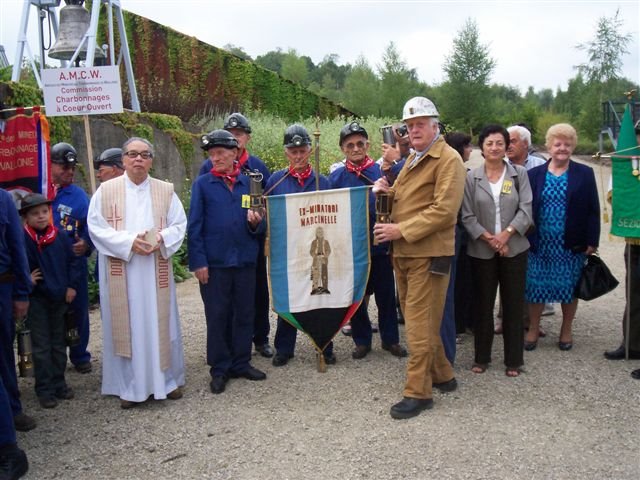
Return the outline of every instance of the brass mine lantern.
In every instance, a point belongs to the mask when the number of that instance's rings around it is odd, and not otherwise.
[[[34,368],[32,354],[32,347],[31,332],[26,327],[26,317],[17,321],[16,326],[18,358],[19,377],[34,377]]]

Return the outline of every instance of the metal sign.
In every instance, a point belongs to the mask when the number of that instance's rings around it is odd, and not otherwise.
[[[110,114],[123,112],[120,78],[118,66],[103,66],[99,67],[74,68],[66,69],[44,69],[43,74],[43,89],[47,116],[89,115],[96,114]]]

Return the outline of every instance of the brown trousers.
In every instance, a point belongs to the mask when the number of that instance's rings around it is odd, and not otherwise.
[[[393,260],[400,303],[405,322],[405,330],[409,356],[407,364],[407,377],[403,396],[412,398],[427,399],[432,398],[432,382],[441,383],[451,380],[454,376],[453,369],[445,355],[440,333],[440,328],[449,279],[449,275],[434,275],[429,272],[430,258],[412,258],[400,257]]]

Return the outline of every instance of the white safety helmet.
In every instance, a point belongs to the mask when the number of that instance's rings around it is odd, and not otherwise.
[[[413,118],[420,117],[438,117],[439,114],[433,102],[425,97],[413,97],[405,103],[403,110],[403,121]]]

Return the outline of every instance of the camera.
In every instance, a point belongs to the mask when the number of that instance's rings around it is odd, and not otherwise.
[[[393,127],[391,125],[387,125],[380,128],[382,134],[383,142],[384,143],[390,145],[395,145],[396,141],[393,131]]]

